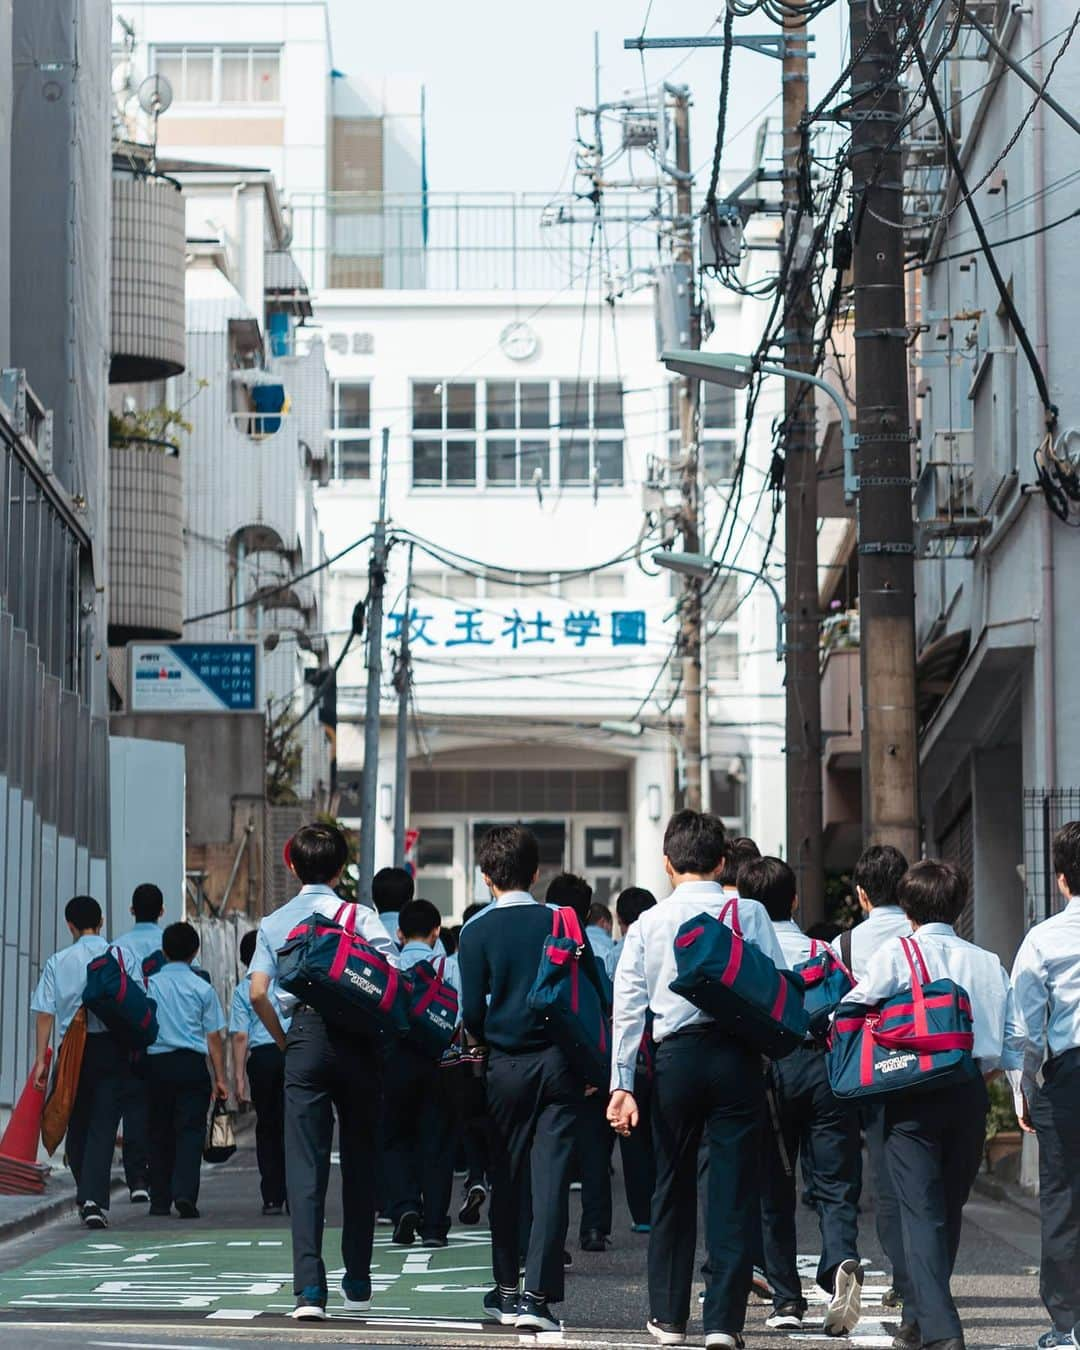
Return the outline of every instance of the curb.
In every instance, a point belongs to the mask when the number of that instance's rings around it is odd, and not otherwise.
[[[10,1241],[36,1230],[69,1213],[74,1216],[76,1209],[76,1194],[73,1186],[70,1191],[51,1199],[45,1198],[40,1206],[18,1217],[7,1221],[0,1219],[0,1243]],[[111,1196],[126,1188],[122,1174],[114,1172],[111,1188]]]
[[[974,1192],[985,1198],[1009,1205],[1037,1218],[1040,1216],[1040,1208],[1038,1200],[1019,1191],[1014,1187],[1005,1185],[987,1176],[977,1176],[973,1185]]]

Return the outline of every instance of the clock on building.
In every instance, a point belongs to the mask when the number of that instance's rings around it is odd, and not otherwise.
[[[526,322],[514,321],[507,325],[500,334],[499,341],[503,353],[510,359],[516,361],[525,361],[535,355],[539,346],[539,340],[533,329]]]

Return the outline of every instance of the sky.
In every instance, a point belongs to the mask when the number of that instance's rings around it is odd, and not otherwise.
[[[643,90],[642,53],[623,50],[623,38],[640,35],[648,13],[647,36],[695,36],[719,33],[720,0],[585,0],[546,0],[535,5],[516,0],[459,0],[458,4],[423,0],[330,0],[334,62],[346,75],[411,74],[423,79],[427,97],[429,185],[438,192],[507,190],[552,193],[569,186],[575,107],[593,103],[593,33],[600,33],[601,96],[606,100]],[[740,47],[734,52],[728,122],[731,134],[723,162],[725,177],[752,165],[754,129],[767,111],[780,117],[780,62]],[[722,49],[644,52],[645,78],[651,87],[664,77],[690,85],[694,103],[691,130],[692,158],[704,190],[715,132]],[[848,5],[839,0],[814,23],[810,97],[825,91],[841,66]],[[776,26],[760,15],[736,21],[735,34],[776,34]]]

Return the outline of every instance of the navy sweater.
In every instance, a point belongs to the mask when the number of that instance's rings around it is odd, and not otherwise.
[[[460,934],[458,956],[462,990],[462,1012],[465,1029],[478,1041],[503,1052],[518,1053],[543,1049],[552,1044],[542,1017],[529,1009],[526,1003],[537,973],[545,939],[554,932],[555,911],[539,903],[517,903],[504,906],[496,905],[469,922]],[[582,972],[606,998],[591,948],[586,941],[581,962]]]

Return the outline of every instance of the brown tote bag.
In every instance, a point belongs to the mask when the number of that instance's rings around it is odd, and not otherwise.
[[[80,1076],[87,1035],[87,1017],[85,1008],[80,1008],[65,1033],[59,1052],[50,1092],[44,1108],[41,1129],[41,1140],[49,1155],[53,1154],[65,1136],[73,1109]]]

